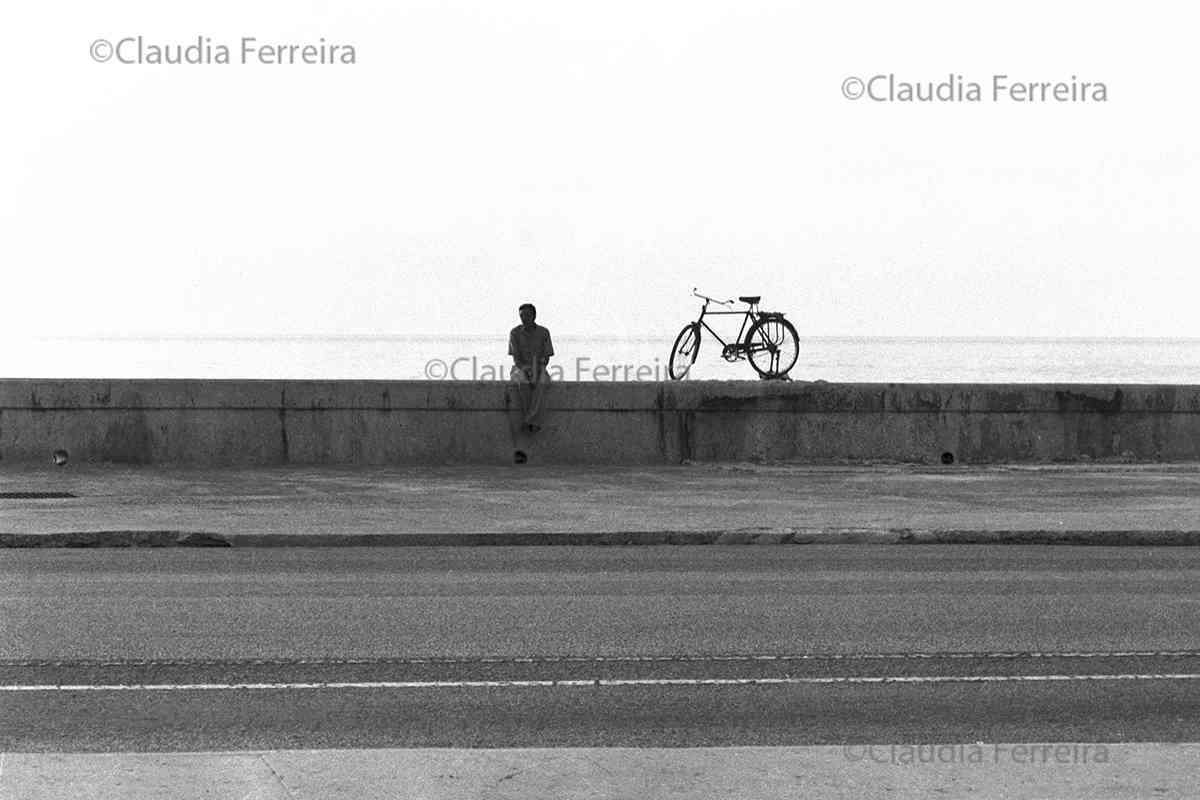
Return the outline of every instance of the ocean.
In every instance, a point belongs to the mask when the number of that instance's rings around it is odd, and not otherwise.
[[[93,338],[47,337],[8,341],[0,360],[0,377],[13,378],[328,379],[415,380],[504,380],[507,376],[506,336],[449,336],[428,334],[402,336],[169,338]],[[1131,383],[1200,384],[1200,339],[962,338],[830,338],[801,338],[799,357],[790,378],[839,382]],[[664,380],[673,332],[659,336],[556,336],[552,377],[564,380]],[[716,342],[706,338],[689,380],[755,380],[756,374],[747,362],[725,363]]]

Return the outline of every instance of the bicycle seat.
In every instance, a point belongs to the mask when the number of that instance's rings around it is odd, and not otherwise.
[[[738,299],[743,302],[753,305],[759,303],[761,296],[740,296]]]

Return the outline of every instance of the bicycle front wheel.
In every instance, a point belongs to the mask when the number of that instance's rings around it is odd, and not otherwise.
[[[681,380],[687,375],[697,358],[700,342],[700,335],[699,326],[695,324],[689,324],[683,328],[677,337],[671,352],[668,366],[669,376],[672,380]]]
[[[761,317],[747,334],[745,342],[751,365],[762,378],[770,379],[784,377],[792,368],[798,359],[799,345],[797,333],[791,323],[781,316]]]

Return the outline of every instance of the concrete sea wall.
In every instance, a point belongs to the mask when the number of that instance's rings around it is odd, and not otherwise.
[[[516,398],[505,384],[492,382],[85,380],[1,380],[0,385],[0,466],[49,461],[54,450],[67,450],[72,462],[165,463],[198,465],[511,463],[514,448],[528,449],[531,463],[647,464],[710,461],[784,460],[813,463],[868,461],[984,463],[1117,460],[1146,462],[1200,460],[1200,386],[1126,385],[1059,385],[847,384],[762,382],[560,383],[551,386],[544,430],[532,437],[514,431]]]

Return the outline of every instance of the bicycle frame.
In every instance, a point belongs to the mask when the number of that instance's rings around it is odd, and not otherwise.
[[[736,351],[746,351],[749,347],[748,343],[743,342],[743,338],[748,332],[748,326],[753,324],[759,317],[761,312],[757,312],[753,306],[741,311],[709,311],[707,306],[711,303],[728,306],[732,304],[732,300],[722,301],[699,294],[694,290],[693,294],[705,301],[702,307],[700,315],[693,325],[702,325],[726,350],[731,346],[709,325],[704,320],[705,316],[732,315],[742,315],[743,319],[739,331],[732,344]]]

